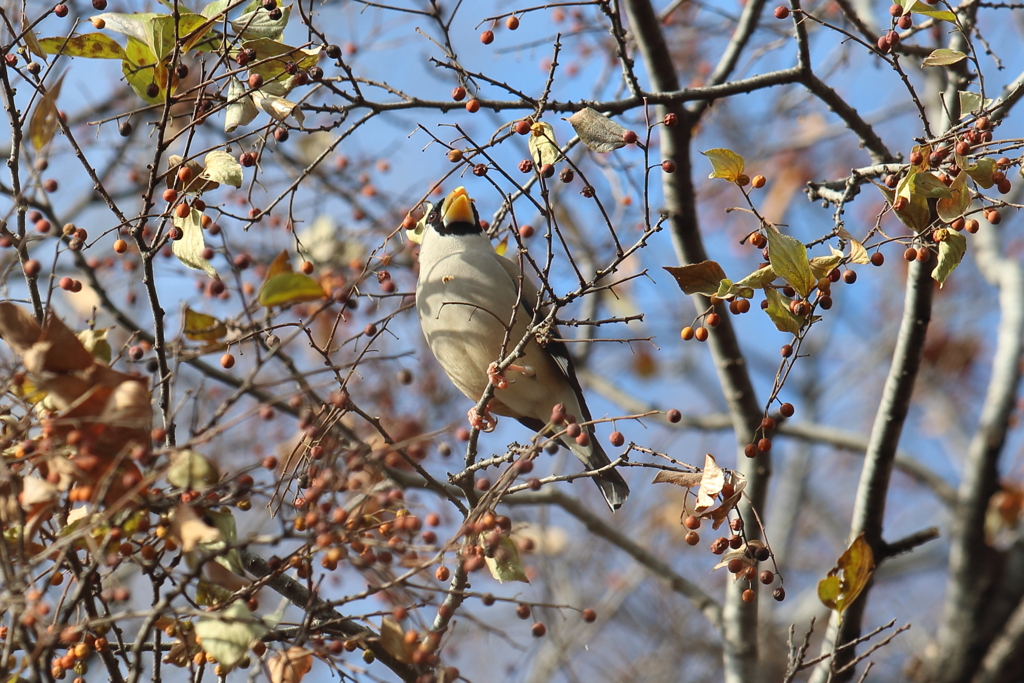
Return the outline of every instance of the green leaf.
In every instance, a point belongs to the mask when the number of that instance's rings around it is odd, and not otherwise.
[[[291,62],[302,72],[318,63],[320,48],[310,49],[298,49],[268,38],[253,39],[242,43],[242,49],[251,49],[255,51],[256,57],[248,68],[249,72],[260,75],[265,83],[262,89],[275,95],[282,96],[294,88],[297,76],[289,75],[286,69]]]
[[[182,449],[172,454],[166,476],[167,481],[171,486],[182,489],[198,489],[216,484],[220,479],[220,472],[214,463],[199,453],[188,449]]]
[[[768,288],[764,291],[769,304],[766,312],[779,331],[795,334],[799,333],[802,326],[803,321],[791,312],[789,306],[789,299],[785,298],[776,290],[772,288]]]
[[[623,137],[627,130],[617,123],[593,109],[587,107],[574,114],[566,120],[570,123],[582,142],[593,151],[601,153],[611,152],[626,145]]]
[[[775,273],[786,281],[802,296],[806,298],[810,292],[817,284],[817,280],[812,273],[804,244],[791,236],[785,235],[773,229],[766,230],[769,246],[769,261]]]
[[[237,530],[235,518],[228,508],[223,511],[208,510],[205,515],[221,533],[220,550],[225,546],[231,546],[237,542]],[[224,552],[219,552],[215,558],[217,563],[239,576],[244,576],[245,572],[242,566],[240,555],[237,549],[233,548]]]
[[[778,277],[770,265],[761,268],[735,283],[735,287],[759,289],[763,289],[772,283]]]
[[[990,189],[994,184],[992,176],[997,169],[996,161],[988,157],[979,160],[975,165],[967,168],[966,170],[969,176],[980,186],[984,189]]]
[[[235,601],[224,609],[198,619],[195,625],[195,634],[200,640],[200,647],[228,670],[234,667],[246,654],[252,643],[269,631],[264,625],[253,617],[252,613],[242,601]]]
[[[939,247],[938,262],[931,274],[932,278],[942,286],[949,275],[961,262],[967,249],[967,241],[965,236],[953,230],[947,229],[937,230],[937,236],[940,240]]]
[[[150,46],[149,35],[147,25],[164,15],[153,13],[134,13],[128,14],[124,13],[106,12],[91,18],[93,22],[102,21],[104,30],[111,31],[125,35],[136,40],[145,45]]]
[[[994,100],[986,98],[984,100],[980,94],[967,91],[959,91],[959,97],[961,118],[971,113],[991,106],[994,102]]]
[[[47,145],[53,138],[58,127],[59,114],[56,104],[62,85],[64,73],[47,90],[39,100],[30,118],[28,134],[34,148],[37,152]]]
[[[710,260],[678,267],[664,267],[675,279],[681,290],[687,295],[702,294],[709,296],[714,295],[718,292],[720,282],[727,277],[725,272],[717,262]]]
[[[232,29],[244,39],[269,38],[275,40],[280,39],[287,24],[290,16],[290,6],[280,7],[282,15],[277,21],[270,18],[269,11],[257,5],[258,9],[246,12],[237,19],[230,22]]]
[[[952,198],[952,193],[948,187],[932,173],[928,172],[909,173],[907,186],[910,193],[922,196],[926,198]]]
[[[926,67],[933,66],[945,66],[955,64],[967,58],[967,55],[959,51],[945,48],[941,48],[935,50],[927,57],[922,61],[922,66]]]
[[[515,545],[507,536],[501,536],[498,547],[494,550],[494,556],[486,556],[485,561],[493,577],[501,583],[509,581],[515,581],[529,583],[522,563]]]
[[[826,607],[840,614],[859,596],[870,579],[875,567],[871,548],[864,538],[864,534],[860,534],[840,557],[836,565],[818,585],[819,598]]]
[[[196,587],[195,600],[198,605],[203,606],[214,606],[223,604],[232,598],[233,592],[200,578],[197,583]]]
[[[561,152],[557,144],[553,127],[545,122],[535,122],[532,126],[528,144],[532,159],[535,165],[539,167],[548,164],[555,164],[561,157]]]
[[[188,216],[184,218],[174,217],[173,224],[183,231],[183,238],[172,242],[172,250],[174,254],[185,266],[197,270],[202,270],[211,278],[218,279],[218,274],[215,268],[202,256],[205,246],[201,224],[202,213],[192,207]]]
[[[125,51],[125,58],[122,62],[122,71],[128,83],[140,98],[150,104],[156,104],[161,103],[166,99],[167,93],[168,72],[165,66],[161,65],[146,44],[133,37],[129,37]],[[158,87],[156,96],[150,96],[148,92],[150,84],[154,84]]]
[[[81,57],[97,59],[125,59],[125,53],[121,45],[108,36],[100,33],[89,33],[67,38],[60,37],[46,38],[39,40],[42,49],[48,54],[59,54],[72,57]]]
[[[272,276],[264,282],[258,294],[258,300],[261,305],[266,307],[284,305],[307,301],[319,300],[326,296],[320,284],[312,278],[301,273],[287,272]]]
[[[205,6],[200,12],[200,14],[208,19],[222,18],[222,15],[234,4],[234,0],[215,0]]]
[[[731,300],[738,297],[748,299],[753,297],[754,291],[751,286],[742,286],[727,279],[722,279],[719,285],[719,288],[715,295],[720,299]]]
[[[228,82],[228,103],[226,108],[224,130],[228,133],[232,132],[240,125],[247,125],[258,115],[259,111],[256,107],[251,96],[247,92],[247,88],[235,78],[230,78]]]
[[[204,158],[205,168],[199,178],[239,188],[242,184],[242,166],[234,156],[223,151],[217,150],[208,153]]]
[[[939,10],[917,0],[909,7],[909,11],[905,6],[904,15],[910,12],[953,23],[957,20],[953,12],[946,10]]]
[[[112,357],[112,351],[107,335],[110,328],[103,328],[101,329],[87,329],[77,334],[77,337],[84,347],[96,360],[108,365]]]
[[[709,159],[714,169],[708,178],[720,178],[728,180],[730,182],[736,182],[739,177],[743,174],[745,166],[744,158],[738,154],[728,149],[720,148],[700,152]]]
[[[969,171],[961,170],[957,175],[950,187],[952,197],[939,199],[936,204],[937,215],[944,222],[951,222],[965,213],[971,204],[970,192],[966,184]]]

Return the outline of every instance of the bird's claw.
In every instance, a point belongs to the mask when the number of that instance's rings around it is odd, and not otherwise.
[[[496,362],[492,362],[487,369],[487,374],[489,382],[497,389],[502,390],[507,388],[509,383],[507,378],[504,375],[504,371],[500,370]],[[472,416],[470,420],[472,423]]]
[[[490,413],[489,408],[485,408],[482,413],[478,412],[475,406],[468,411],[468,420],[471,427],[487,433],[491,432],[496,428],[497,418]]]

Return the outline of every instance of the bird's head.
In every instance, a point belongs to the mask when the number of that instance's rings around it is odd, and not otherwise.
[[[481,232],[479,216],[474,203],[464,187],[460,186],[453,190],[442,200],[433,204],[426,217],[426,221],[429,227],[433,228],[439,235],[464,235],[477,234]]]

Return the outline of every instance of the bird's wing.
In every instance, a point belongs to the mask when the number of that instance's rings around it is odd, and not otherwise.
[[[561,341],[550,341],[544,348],[554,361],[575,394],[584,418],[588,421],[592,419],[589,409],[584,398],[582,388],[576,375],[573,363],[566,344]],[[521,302],[529,321],[533,319],[535,306],[537,305],[539,289],[527,274],[523,272],[518,265],[506,257],[495,254],[496,259],[508,275],[517,291],[520,285],[520,277],[522,284]],[[552,327],[552,333],[556,336],[561,336],[557,327]]]

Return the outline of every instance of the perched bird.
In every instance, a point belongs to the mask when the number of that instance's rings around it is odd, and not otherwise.
[[[565,343],[551,340],[543,347],[532,338],[502,376],[495,370],[505,344],[505,355],[514,350],[534,321],[534,307],[538,304],[537,288],[513,261],[498,255],[480,226],[478,214],[464,187],[459,187],[429,209],[422,238],[416,300],[422,331],[431,350],[454,385],[472,401],[479,401],[490,381],[496,385],[495,395],[482,415],[470,410],[470,422],[488,431],[493,428],[494,421],[488,413],[512,417],[533,431],[541,431],[551,419],[553,408],[560,403],[566,413],[581,422],[592,420]],[[590,471],[610,465],[610,461],[595,436],[593,425],[583,426],[580,442],[564,434],[560,439]],[[618,509],[628,496],[629,488],[619,472],[610,469],[593,476],[612,511]]]

